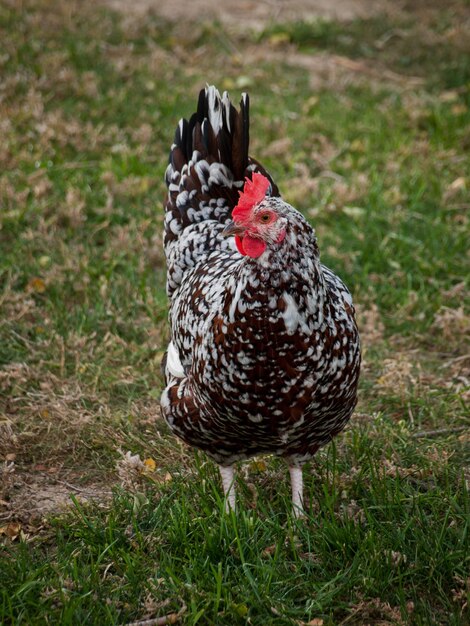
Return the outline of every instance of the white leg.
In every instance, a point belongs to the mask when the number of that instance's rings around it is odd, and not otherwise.
[[[219,468],[222,480],[225,497],[225,511],[228,512],[231,510],[235,511],[235,497],[234,474],[234,470],[233,466],[219,466]]]
[[[293,513],[295,517],[301,517],[304,515],[303,502],[303,482],[302,467],[296,466],[289,466],[290,477],[291,479],[292,497],[293,509]]]

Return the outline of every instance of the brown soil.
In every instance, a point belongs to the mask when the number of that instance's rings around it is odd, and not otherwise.
[[[62,478],[56,478],[46,473],[34,471],[13,473],[9,480],[8,501],[0,500],[0,526],[2,527],[12,520],[20,523],[38,526],[50,513],[57,514],[63,512],[72,505],[71,494],[81,503],[92,501],[99,503],[107,503],[112,492],[101,483],[90,483],[85,486],[79,486]],[[74,480],[71,476],[68,480]]]
[[[183,0],[100,0],[108,6],[122,13],[125,21],[142,20],[147,13],[159,15],[168,21],[180,23],[185,28],[193,22],[201,23],[218,21],[222,23],[227,32],[239,33],[244,30],[260,31],[273,22],[282,22],[320,19],[346,21],[354,19],[362,19],[383,14],[395,16],[410,12],[403,2],[392,2],[388,0],[247,0],[233,3],[216,0],[193,0],[189,3]],[[309,72],[311,89],[334,86],[339,90],[350,84],[365,81],[371,86],[392,82],[396,87],[415,88],[422,82],[419,78],[399,75],[382,67],[377,63],[364,60],[358,61],[326,52],[314,55],[300,53],[295,47],[283,45],[282,50],[265,43],[255,44],[245,44],[242,63],[251,65],[263,60],[285,63],[293,67],[301,67]]]
[[[104,0],[109,6],[127,15],[140,16],[150,11],[172,21],[220,21],[227,27],[261,30],[267,24],[274,21],[286,21],[305,20],[321,18],[340,20],[348,20],[356,18],[364,18],[379,14],[385,11],[392,11],[396,4],[385,0],[317,0],[262,0],[254,1],[246,0],[233,3],[216,0],[193,0],[189,3],[185,0],[134,0],[130,2],[126,0]]]

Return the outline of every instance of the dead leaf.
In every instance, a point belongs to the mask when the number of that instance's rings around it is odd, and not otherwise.
[[[53,187],[51,181],[47,178],[43,178],[36,183],[33,187],[33,192],[35,199],[39,199],[45,196],[50,192]]]
[[[361,207],[353,206],[344,206],[342,209],[343,213],[352,218],[357,219],[363,217],[365,213],[365,209]]]
[[[21,524],[13,522],[1,527],[0,528],[0,535],[4,535],[12,541],[17,539],[21,531]]]
[[[280,137],[282,138],[273,141],[267,146],[266,150],[269,155],[280,157],[289,155],[292,145],[292,139],[289,137]]]
[[[250,471],[257,473],[262,473],[266,471],[267,467],[266,462],[262,459],[253,460],[249,465],[250,469]]]
[[[376,383],[379,388],[379,393],[389,394],[395,394],[402,397],[406,396],[410,389],[418,382],[414,372],[414,363],[408,359],[405,354],[398,354],[396,359],[384,359],[382,371],[382,375],[377,378]]]
[[[368,347],[380,342],[383,338],[385,329],[380,312],[376,304],[373,302],[369,304],[356,304],[357,318],[361,334],[362,342]]]
[[[457,91],[452,90],[448,90],[443,92],[439,95],[439,100],[442,102],[455,102],[459,99],[459,95]]]
[[[266,557],[270,556],[275,553],[276,548],[276,544],[273,544],[267,547],[262,550],[261,555],[262,557]]]
[[[253,84],[253,80],[250,76],[246,75],[241,75],[236,78],[235,83],[236,87],[240,89],[245,89],[243,88],[251,87]]]
[[[466,177],[460,176],[451,182],[445,190],[442,197],[444,202],[448,202],[449,200],[453,200],[466,190],[467,184]]]
[[[451,107],[451,110],[454,115],[462,115],[466,113],[468,109],[466,105],[462,103],[458,103],[460,104],[456,104]]]
[[[319,97],[317,96],[312,96],[306,100],[302,106],[302,111],[304,114],[308,114],[318,103],[319,101]]]
[[[465,189],[466,185],[466,181],[465,177],[459,177],[453,181],[449,186],[448,189],[455,190]]]
[[[147,458],[143,462],[146,467],[148,471],[155,471],[156,467],[156,463],[154,459],[152,458]]]
[[[470,332],[470,317],[466,313],[463,306],[454,309],[449,307],[443,306],[435,313],[434,320],[432,327],[441,331],[443,337],[448,340],[454,340],[459,341]]]
[[[34,278],[30,279],[27,285],[26,290],[27,292],[44,293],[46,289],[46,285],[43,279],[42,279],[38,277],[32,277]]]
[[[271,45],[277,46],[283,44],[289,43],[290,41],[290,37],[288,33],[284,32],[279,32],[281,33],[273,33],[273,34],[269,36],[268,40]]]

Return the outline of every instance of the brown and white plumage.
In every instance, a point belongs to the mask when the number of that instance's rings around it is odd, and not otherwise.
[[[278,189],[264,169],[248,155],[248,97],[243,94],[240,112],[236,111],[225,92],[221,98],[215,87],[208,87],[200,93],[198,110],[188,122],[182,120],[178,125],[166,174],[169,191],[166,207],[165,238],[170,304],[171,341],[166,357],[166,385],[161,402],[163,414],[172,431],[189,444],[203,450],[220,465],[224,489],[230,504],[234,507],[233,463],[263,452],[285,457],[290,466],[294,507],[299,512],[302,501],[302,465],[344,428],[355,406],[360,363],[359,341],[351,297],[341,280],[320,263],[315,232],[302,215],[279,197]]]

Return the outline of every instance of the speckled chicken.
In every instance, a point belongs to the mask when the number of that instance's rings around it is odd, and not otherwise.
[[[249,156],[249,97],[243,93],[238,112],[225,92],[221,97],[213,86],[201,91],[197,111],[188,121],[184,119],[178,123],[166,175],[169,193],[166,204],[165,248],[168,270],[167,288],[170,301],[171,340],[164,361],[166,384],[161,400],[162,412],[171,430],[187,443],[205,451],[220,467],[227,508],[235,508],[233,463],[262,453],[284,456],[290,468],[294,514],[301,514],[303,505],[302,465],[344,428],[355,406],[360,365],[360,348],[351,295],[341,280],[321,263],[315,232],[303,215],[280,198],[277,186],[259,163]]]

